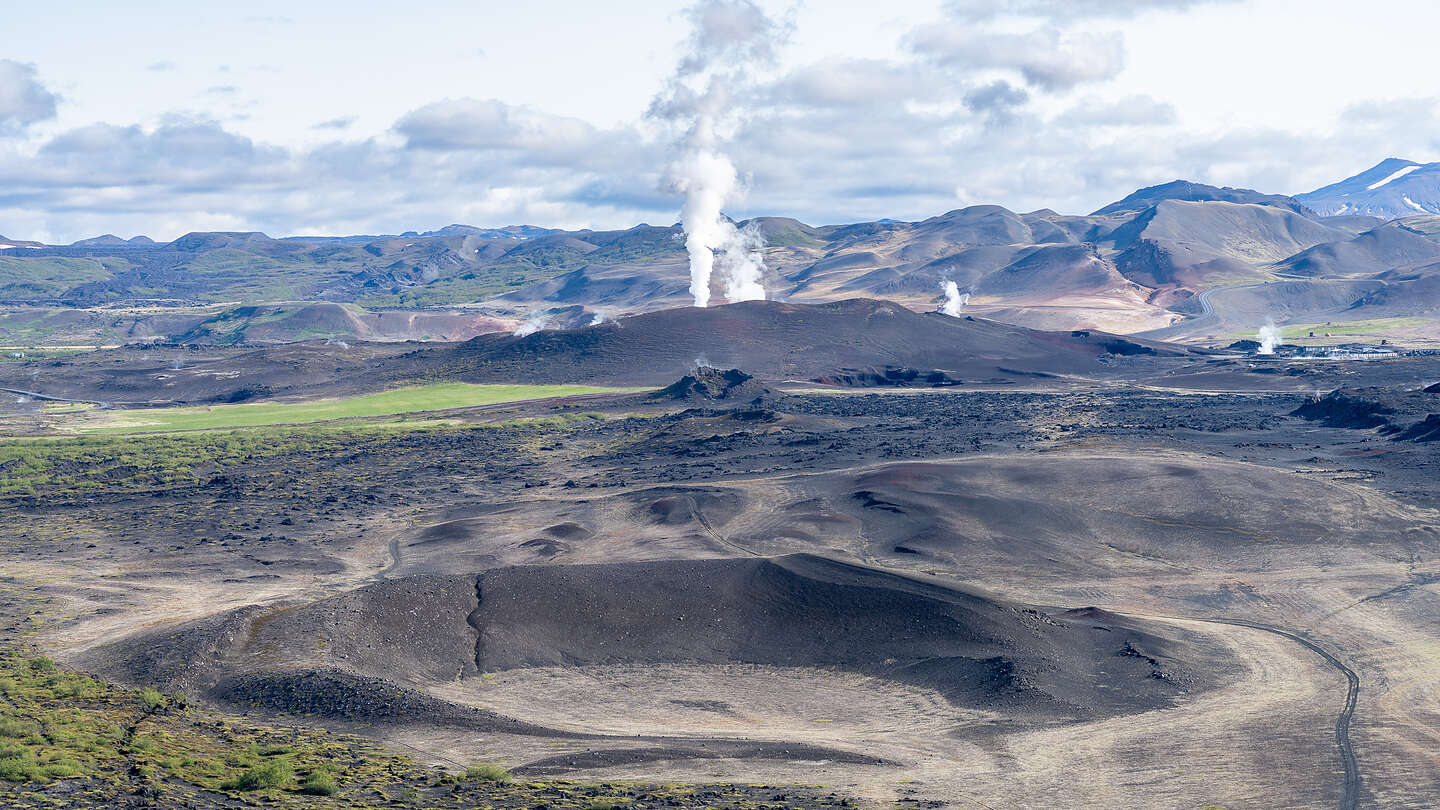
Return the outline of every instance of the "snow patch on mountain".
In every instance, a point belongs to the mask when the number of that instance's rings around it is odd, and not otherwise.
[[[1308,193],[1296,195],[1295,199],[1322,216],[1357,215],[1394,219],[1412,216],[1416,213],[1440,213],[1440,162],[1424,164],[1397,158],[1388,158],[1363,172]]]
[[[1420,165],[1411,165],[1403,168],[1397,171],[1380,181],[1367,186],[1367,191],[1372,191],[1384,186],[1410,173],[1422,168]]]

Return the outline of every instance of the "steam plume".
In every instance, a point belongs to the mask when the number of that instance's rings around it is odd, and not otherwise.
[[[708,306],[712,276],[718,267],[724,281],[726,298],[733,302],[766,298],[762,280],[765,267],[760,252],[764,240],[756,229],[739,230],[722,212],[724,205],[741,197],[741,184],[735,165],[722,150],[721,129],[732,113],[732,103],[737,90],[746,84],[749,67],[774,59],[774,46],[786,32],[751,0],[701,0],[686,11],[692,25],[688,51],[660,94],[653,100],[649,114],[683,132],[678,141],[680,155],[669,167],[669,185],[685,197],[681,215],[689,258],[690,290],[696,307]]]
[[[1257,336],[1260,343],[1258,353],[1262,355],[1273,355],[1276,347],[1281,341],[1281,332],[1272,322],[1268,322],[1260,328]]]
[[[550,316],[545,313],[536,313],[514,330],[513,336],[518,337],[523,337],[535,333],[544,329],[549,324]]]
[[[961,293],[956,282],[947,280],[942,283],[945,299],[940,309],[943,314],[952,317],[960,317],[962,312],[970,297],[970,293]]]

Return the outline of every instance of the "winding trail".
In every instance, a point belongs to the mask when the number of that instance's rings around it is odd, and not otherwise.
[[[1168,339],[1174,335],[1192,332],[1196,327],[1203,324],[1218,323],[1218,318],[1210,298],[1213,293],[1246,288],[1262,287],[1277,282],[1267,281],[1213,287],[1197,293],[1193,300],[1200,304],[1201,312],[1195,315],[1187,316],[1184,320],[1166,327],[1137,333],[1136,336],[1157,339]]]
[[[396,533],[389,541],[387,547],[390,563],[373,576],[373,581],[377,583],[382,582],[390,578],[400,566],[401,562],[400,534]]]
[[[0,388],[0,392],[27,397],[33,400],[51,401],[56,402],[95,405],[101,407],[109,407],[110,403],[92,400],[74,399],[52,396],[37,392],[19,389],[5,388]]]
[[[1274,626],[1238,619],[1200,619],[1205,622],[1244,627],[1275,634],[1301,645],[1318,655],[1345,675],[1349,684],[1344,707],[1336,720],[1335,729],[1336,744],[1344,771],[1343,789],[1339,806],[1340,810],[1357,810],[1361,779],[1349,735],[1350,726],[1357,704],[1360,681],[1356,673],[1325,648],[1295,633]]]

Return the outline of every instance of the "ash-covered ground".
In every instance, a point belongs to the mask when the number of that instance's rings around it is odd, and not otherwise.
[[[1105,802],[1161,807],[1425,806],[1440,790],[1429,762],[1436,582],[1440,582],[1440,455],[1429,425],[1440,411],[1440,359],[1421,357],[1354,363],[1307,359],[1272,361],[1179,353],[1086,355],[1085,375],[1034,371],[966,383],[963,373],[910,364],[839,366],[813,379],[699,369],[660,394],[622,394],[451,411],[422,425],[292,427],[110,439],[44,439],[51,450],[5,468],[6,623],[67,663],[121,682],[185,692],[212,711],[357,733],[452,770],[482,759],[542,778],[819,785],[856,801],[1035,807]],[[72,398],[87,399],[105,364],[132,354],[73,359]],[[9,417],[16,431],[42,436],[50,423],[32,410]],[[387,370],[398,355],[389,349],[368,361]]]

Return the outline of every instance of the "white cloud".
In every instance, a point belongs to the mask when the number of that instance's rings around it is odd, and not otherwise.
[[[58,134],[42,145],[34,160],[9,172],[0,168],[0,178],[23,181],[61,183],[90,187],[133,184],[179,186],[195,183],[208,187],[225,182],[243,182],[258,172],[277,170],[288,159],[284,150],[256,145],[250,139],[231,133],[215,122],[175,120],[148,131],[138,126],[119,127],[107,124],[95,124]]]
[[[783,47],[789,24],[762,23],[741,0],[718,0],[678,57],[686,63],[676,82],[662,83],[677,54],[660,47],[653,75],[627,75],[626,85],[647,87],[645,94],[609,117],[571,113],[585,106],[537,94],[504,95],[508,83],[473,81],[502,98],[467,98],[453,83],[429,96],[407,87],[408,107],[356,102],[275,115],[258,73],[239,69],[222,80],[260,103],[249,122],[229,115],[233,100],[200,94],[218,78],[212,71],[133,69],[159,98],[172,83],[189,82],[172,96],[211,105],[210,118],[148,112],[125,119],[125,106],[104,107],[106,114],[75,113],[79,98],[98,95],[81,75],[63,79],[67,102],[56,120],[55,97],[29,65],[0,61],[0,205],[0,233],[68,241],[105,232],[172,237],[187,230],[220,227],[271,232],[375,233],[439,227],[458,220],[484,226],[524,223],[561,227],[623,227],[642,221],[665,225],[678,219],[680,199],[662,189],[663,170],[672,157],[664,120],[643,117],[645,99],[658,88],[674,112],[704,96],[704,75],[726,73],[732,56],[776,61],[734,83],[724,142],[749,194],[728,213],[740,217],[774,213],[820,223],[880,218],[923,218],[963,204],[989,202],[1020,210],[1044,207],[1075,213],[1093,210],[1142,186],[1179,179],[1294,193],[1324,185],[1390,156],[1432,161],[1440,156],[1440,124],[1434,92],[1387,81],[1393,99],[1375,99],[1373,86],[1319,107],[1304,127],[1250,108],[1231,116],[1196,116],[1194,98],[1155,74],[1168,64],[1154,43],[1184,38],[1164,12],[1184,11],[1217,30],[1234,29],[1231,18],[1196,1],[1002,0],[951,3],[939,20],[910,15],[887,25],[885,47],[808,48],[799,58]],[[1274,98],[1273,87],[1333,86],[1343,77],[1306,68],[1292,56],[1227,76],[1217,93]],[[253,55],[155,51],[154,56],[193,66]],[[567,88],[594,73],[600,95],[607,67],[591,60],[563,76]],[[542,66],[513,62],[507,67],[522,73]],[[279,121],[304,135],[289,141]],[[1253,93],[1241,80],[1259,74]]]
[[[1123,36],[1117,32],[1096,33],[1063,31],[1051,26],[1017,34],[977,28],[959,21],[948,21],[915,28],[910,35],[910,42],[915,51],[943,66],[965,70],[996,69],[1015,71],[1031,85],[1048,90],[1067,90],[1081,84],[1101,81],[1115,77],[1124,67],[1125,53]]]
[[[1029,101],[1029,95],[1026,91],[1003,80],[998,80],[989,84],[976,88],[965,95],[963,101],[965,107],[973,112],[985,115],[987,125],[993,128],[1009,126],[1017,121],[1015,110]]]
[[[605,132],[579,119],[549,114],[528,108],[511,106],[496,100],[459,99],[428,104],[405,115],[393,127],[411,149],[438,151],[504,151],[523,165],[566,165],[578,168],[611,163],[619,150],[633,149],[630,132]]]
[[[643,221],[666,225],[676,220],[679,200],[661,190],[666,150],[633,128],[601,130],[567,118],[485,102],[442,102],[401,117],[394,137],[330,142],[302,151],[253,142],[215,122],[176,119],[152,128],[98,124],[67,130],[41,143],[32,156],[0,155],[0,220],[7,235],[71,240],[109,231],[169,238],[192,229],[220,227],[271,232],[372,233],[434,228],[456,221],[485,225],[528,223],[560,227],[624,227]],[[862,114],[826,95],[772,92],[736,126],[727,149],[746,175],[750,202],[732,215],[788,215],[819,224],[890,217],[917,219],[970,203],[993,202],[1021,211],[1044,207],[1075,213],[1093,210],[1141,186],[1182,178],[1277,192],[1307,190],[1364,168],[1385,155],[1416,154],[1437,132],[1432,106],[1417,101],[1353,109],[1346,117],[1385,123],[1388,135],[1368,126],[1341,127],[1330,133],[1294,133],[1266,128],[1224,133],[1179,130],[1167,103],[1148,97],[1076,100],[1051,118],[1032,112],[1015,85],[986,83],[968,89],[969,105],[918,107],[904,100],[867,106]],[[789,74],[775,86],[794,88]],[[997,127],[994,115],[1010,116]]]
[[[696,3],[685,10],[684,15],[689,20],[691,33],[686,49],[687,55],[678,68],[681,75],[691,75],[730,65],[768,62],[774,60],[776,47],[785,40],[788,34],[787,24],[772,19],[758,6],[749,0],[710,0]]]
[[[341,117],[325,120],[312,125],[310,129],[319,130],[344,130],[350,128],[356,121],[356,116],[343,116]]]
[[[0,133],[18,131],[34,123],[55,117],[58,98],[38,80],[35,66],[0,58]]]
[[[1057,123],[1067,126],[1094,126],[1139,127],[1164,126],[1174,124],[1178,119],[1176,109],[1170,104],[1146,95],[1134,95],[1112,101],[1093,97],[1079,99],[1057,118]]]
[[[772,91],[772,98],[778,102],[820,107],[842,107],[900,103],[926,94],[935,88],[934,77],[927,77],[916,65],[906,65],[884,60],[831,57],[795,69],[778,81]]]
[[[1127,18],[1151,11],[1179,11],[1206,4],[1235,2],[1239,0],[950,0],[945,5],[946,11],[957,19],[972,22],[981,22],[1009,16],[1046,18],[1050,19]]]

